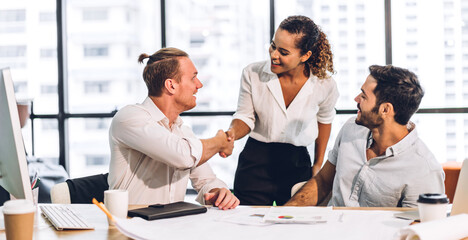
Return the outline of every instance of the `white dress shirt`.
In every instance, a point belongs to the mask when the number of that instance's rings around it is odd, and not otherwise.
[[[329,162],[337,167],[333,184],[332,197],[328,205],[335,206],[358,207],[417,207],[417,200],[420,193],[444,193],[444,173],[442,168],[431,152],[418,136],[414,123],[408,124],[409,134],[393,146],[388,147],[384,155],[367,160],[366,150],[371,146],[373,139],[369,129],[355,123],[355,116],[345,123],[336,139],[334,148],[329,153]]]
[[[203,149],[201,141],[195,137],[190,128],[184,125],[180,116],[169,128],[169,120],[159,109],[149,97],[141,104],[130,105],[121,109],[113,118],[109,134],[109,138],[111,153],[111,161],[108,182],[111,189],[127,189],[129,193],[129,204],[153,204],[158,203],[162,204],[184,200],[189,178],[194,188],[198,193],[197,202],[204,203],[203,194],[214,188],[227,188],[227,185],[216,177],[209,165],[205,163],[200,166],[196,167],[200,160]]]
[[[336,113],[334,107],[339,95],[336,83],[331,77],[326,79],[319,79],[311,73],[309,78],[303,86],[289,106],[286,108],[280,83],[277,75],[270,70],[271,64],[269,60],[248,65],[243,71],[241,79],[241,84],[237,110],[232,118],[241,120],[247,124],[251,130],[250,137],[262,142],[273,142],[288,143],[298,146],[307,146],[313,144],[318,135],[318,128],[317,121],[321,123],[327,124],[331,124]]]

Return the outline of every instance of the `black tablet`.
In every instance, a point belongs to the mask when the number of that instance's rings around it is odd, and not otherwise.
[[[195,214],[203,213],[207,212],[207,208],[204,206],[180,201],[182,202],[178,202],[166,204],[159,204],[149,205],[148,207],[131,210],[128,211],[128,217],[140,217],[147,220],[153,220],[158,219],[175,217],[188,215]]]

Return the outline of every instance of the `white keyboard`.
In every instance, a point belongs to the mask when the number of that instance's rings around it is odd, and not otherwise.
[[[42,211],[42,215],[49,220],[49,221],[57,230],[72,229],[94,229],[94,227],[89,224],[79,215],[73,210],[71,206],[63,205],[47,204],[49,205],[39,205]]]

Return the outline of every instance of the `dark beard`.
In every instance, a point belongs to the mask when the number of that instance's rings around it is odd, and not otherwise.
[[[383,124],[383,120],[378,114],[378,106],[376,106],[369,112],[365,113],[361,111],[361,114],[360,119],[356,118],[355,121],[356,124],[366,127],[370,129],[374,129],[382,125]]]

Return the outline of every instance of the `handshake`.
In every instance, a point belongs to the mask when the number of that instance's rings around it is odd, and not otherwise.
[[[221,130],[219,130],[214,138],[217,139],[218,144],[219,148],[219,155],[224,158],[225,158],[231,155],[234,147],[234,143],[235,139],[234,133],[231,129],[225,132]]]

